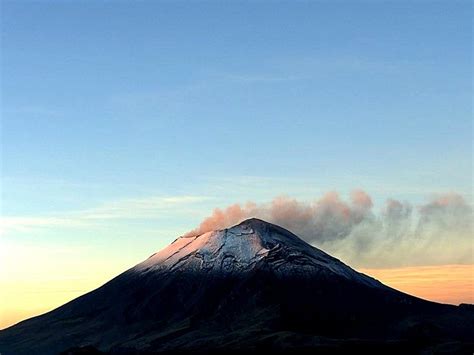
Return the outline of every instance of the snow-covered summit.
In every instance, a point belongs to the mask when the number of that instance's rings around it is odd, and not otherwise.
[[[253,218],[244,221],[239,224],[227,229],[212,231],[194,236],[184,236],[177,239],[168,246],[133,268],[136,272],[159,272],[188,271],[225,274],[244,273],[255,269],[264,267],[278,274],[300,275],[323,274],[328,276],[337,275],[373,286],[382,287],[379,282],[355,271],[337,259],[310,245],[285,229],[259,219]]]

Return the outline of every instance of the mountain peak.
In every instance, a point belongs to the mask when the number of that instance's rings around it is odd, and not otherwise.
[[[392,289],[369,277],[355,271],[340,261],[313,247],[285,229],[253,217],[227,229],[207,232],[199,235],[180,237],[164,249],[95,290],[43,315],[26,321],[0,332],[0,351],[5,355],[50,354],[66,353],[65,349],[89,344],[108,353],[177,353],[190,354],[235,352],[249,354],[248,349],[279,349],[278,346],[313,344],[316,353],[321,344],[323,352],[329,348],[320,341],[326,337],[331,348],[336,344],[334,339],[351,336],[347,347],[334,348],[337,352],[352,348],[359,336],[375,350],[383,352],[386,348],[372,347],[373,335],[386,337],[391,343],[401,334],[422,334],[423,344],[433,329],[436,338],[441,338],[453,328],[456,336],[464,337],[472,342],[472,312],[466,309],[452,307],[453,322],[445,317],[451,306],[438,305],[416,299]],[[437,311],[444,323],[431,327],[430,323],[434,316]],[[396,346],[396,351],[413,349]],[[438,333],[445,328],[446,333]],[[404,345],[407,339],[401,338]]]
[[[260,219],[253,217],[254,218],[249,218],[230,228],[241,226],[255,227],[268,226],[273,226],[273,224],[272,224],[261,219]]]
[[[337,276],[378,287],[382,285],[373,279],[355,271],[337,259],[310,245],[286,229],[257,218],[250,218],[232,227],[220,230],[211,231],[198,235],[180,237],[168,246],[136,266],[132,270],[140,273],[177,271],[184,272],[191,272],[206,275],[226,275],[230,274],[241,275],[251,271],[264,270],[277,274],[290,276],[295,274],[308,276],[317,275]]]

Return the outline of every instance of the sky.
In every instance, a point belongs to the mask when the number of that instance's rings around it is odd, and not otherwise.
[[[330,191],[338,191],[338,204],[357,209],[351,191],[364,191],[372,203],[355,229],[347,230],[347,237],[324,247],[346,262],[369,271],[390,284],[430,299],[452,303],[473,302],[472,231],[472,4],[468,1],[254,1],[207,2],[159,1],[5,1],[1,1],[1,146],[0,328],[57,306],[100,285],[197,226],[216,209],[252,201],[262,207],[280,195],[303,204],[320,205]],[[383,264],[370,254],[348,254],[348,241],[361,244],[361,234],[386,232],[386,210],[392,200],[409,207],[409,238],[422,235],[432,246],[420,266],[408,259],[401,263]],[[418,272],[430,285],[435,281],[456,291],[440,294],[412,276]],[[390,255],[401,255],[406,250],[380,243]],[[453,256],[436,261],[436,253],[447,246]],[[450,245],[461,245],[466,252],[461,260]],[[444,223],[426,224],[426,215]],[[465,227],[446,232],[451,225]],[[426,243],[416,249],[422,254]]]

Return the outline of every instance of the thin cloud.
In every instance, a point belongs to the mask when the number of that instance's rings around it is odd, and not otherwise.
[[[99,223],[105,223],[111,220],[157,219],[161,217],[169,216],[188,212],[190,207],[209,200],[211,198],[204,196],[182,195],[180,196],[157,196],[144,198],[130,199],[125,199],[106,203],[97,207],[80,211],[44,216],[4,216],[0,217],[0,234],[4,235],[13,232],[30,232],[36,229],[64,227],[90,227]]]
[[[244,73],[242,74],[227,74],[223,76],[223,79],[232,82],[246,84],[254,84],[263,83],[261,84],[270,83],[276,83],[303,80],[307,78],[303,76],[289,75],[267,74],[268,75],[256,74]]]
[[[27,217],[11,216],[7,217],[3,216],[0,219],[0,235],[6,234],[10,232],[29,232],[35,229],[40,228],[58,227],[62,226],[73,227],[77,227],[85,225],[84,221],[75,218],[57,217]]]
[[[167,213],[181,207],[191,205],[209,200],[209,197],[201,196],[159,196],[137,199],[128,199],[110,202],[98,207],[79,212],[78,214],[80,218],[88,220],[126,219],[156,218],[162,214]]]

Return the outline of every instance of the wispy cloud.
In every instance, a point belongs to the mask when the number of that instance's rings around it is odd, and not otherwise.
[[[62,115],[62,111],[56,108],[45,107],[39,106],[23,106],[21,107],[7,107],[2,110],[3,113],[9,115],[29,115],[45,117],[58,116]]]
[[[302,80],[307,79],[307,77],[288,74],[285,75],[281,74],[272,73],[266,74],[238,73],[233,73],[229,74],[222,75],[222,79],[231,82],[246,84],[261,83],[275,83],[293,81]]]
[[[155,196],[155,197],[131,199],[110,202],[94,208],[82,211],[78,213],[81,219],[86,220],[126,219],[157,218],[164,213],[174,212],[178,209],[211,199],[209,197],[201,196]]]
[[[158,86],[142,91],[126,92],[115,94],[109,97],[108,104],[114,107],[127,108],[147,107],[152,106],[164,109],[171,107],[176,107],[176,104],[181,102],[186,99],[195,95],[199,95],[202,91],[213,84],[207,80],[200,80],[181,84],[171,88],[165,88]]]
[[[74,227],[83,226],[84,224],[80,219],[74,218],[61,217],[43,216],[42,217],[38,216],[20,217],[22,216],[2,216],[0,219],[0,235],[6,234],[10,232],[28,232],[36,228],[56,227],[63,226]]]
[[[188,214],[192,212],[191,206],[210,200],[210,198],[205,196],[182,195],[178,196],[156,196],[143,198],[125,199],[109,202],[103,204],[92,208],[77,211],[58,213],[41,216],[4,216],[0,217],[0,234],[4,235],[8,233],[17,232],[30,232],[35,229],[42,228],[73,227],[90,227],[105,221],[116,220],[156,219],[173,216],[184,213]]]

